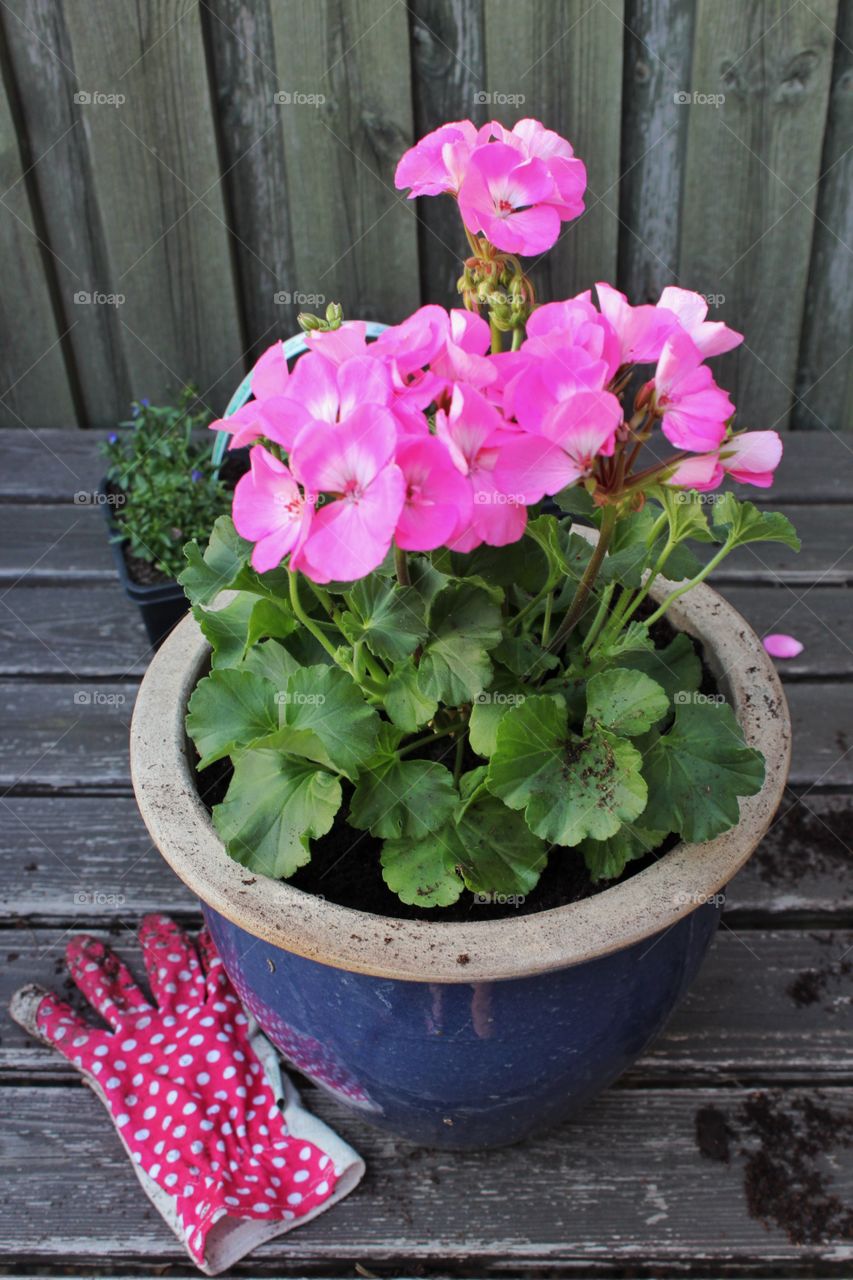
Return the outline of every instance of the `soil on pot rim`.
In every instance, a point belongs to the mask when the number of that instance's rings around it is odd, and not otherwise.
[[[678,835],[671,835],[645,857],[629,863],[619,879],[593,882],[580,855],[569,849],[554,849],[537,885],[528,896],[509,901],[482,901],[465,889],[456,903],[448,907],[425,909],[405,904],[384,884],[380,860],[382,841],[350,826],[340,817],[327,835],[311,843],[311,860],[286,882],[293,887],[345,907],[397,920],[434,920],[450,924],[522,916],[558,908],[590,897],[628,880],[656,862],[680,842]],[[224,799],[233,770],[230,762],[224,759],[196,776],[199,793],[209,811]],[[651,630],[657,648],[665,648],[676,633],[667,620],[662,618]],[[718,694],[720,689],[700,650],[703,672],[701,693]],[[441,759],[448,749],[440,740],[434,746],[434,758]],[[472,754],[465,764],[467,770],[483,762]],[[345,786],[343,811],[347,810],[352,787]],[[468,957],[459,956],[459,964],[465,964]]]

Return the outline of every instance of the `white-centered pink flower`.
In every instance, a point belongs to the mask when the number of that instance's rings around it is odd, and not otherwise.
[[[619,365],[656,362],[661,354],[666,339],[678,327],[673,315],[652,305],[631,306],[624,294],[604,282],[597,282],[596,289],[602,314],[612,327],[619,344]]]
[[[553,180],[556,193],[550,202],[564,221],[578,217],[584,210],[584,198],[587,182],[586,165],[575,156],[573,148],[567,140],[534,119],[526,118],[518,121],[510,131],[495,121],[486,127],[495,138],[519,150],[526,159],[539,159],[546,164]]]
[[[288,467],[261,446],[255,446],[250,452],[250,471],[241,477],[235,488],[232,512],[235,527],[240,536],[254,543],[251,560],[254,568],[261,573],[277,567],[287,555],[296,557],[312,525],[313,504],[303,493]]]
[[[727,393],[717,386],[709,368],[703,364],[701,354],[685,332],[678,330],[666,339],[654,375],[654,401],[662,416],[662,429],[665,436],[676,448],[691,452],[705,452],[716,450],[725,438],[727,422],[735,412]]]
[[[727,474],[738,482],[764,488],[770,487],[783,453],[782,439],[775,431],[742,432],[725,440],[718,451],[683,459],[665,482],[675,487],[692,488],[702,491],[717,489]]]
[[[560,227],[560,214],[551,202],[559,196],[547,165],[540,159],[525,159],[518,149],[501,142],[493,142],[476,148],[471,154],[466,175],[459,189],[459,209],[466,227],[473,233],[482,233],[497,249],[524,256],[539,254],[550,248],[558,238]]]
[[[515,494],[525,503],[534,503],[591,474],[597,457],[613,455],[617,428],[622,420],[621,404],[611,392],[580,390],[573,393],[550,409],[543,419],[540,433],[527,432],[515,436],[502,448],[494,470],[495,483],[505,492]]]
[[[291,453],[292,471],[307,492],[326,496],[327,500],[315,510],[308,538],[301,548],[296,566],[316,582],[351,581],[364,577],[381,563],[388,551],[405,499],[405,480],[394,460],[398,432],[389,409],[374,405],[364,405],[356,409],[340,424],[314,420],[298,434]]]
[[[681,327],[688,335],[704,358],[723,353],[732,349],[743,341],[743,335],[721,322],[712,322],[707,320],[708,305],[706,299],[696,292],[668,285],[662,292],[656,307],[666,310],[676,316]]]

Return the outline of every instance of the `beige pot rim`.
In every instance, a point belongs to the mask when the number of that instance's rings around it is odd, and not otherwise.
[[[789,709],[776,671],[754,631],[718,593],[702,583],[671,607],[669,621],[702,642],[706,659],[730,699],[747,741],[764,753],[768,768],[761,793],[740,801],[740,821],[728,833],[702,844],[682,843],[635,876],[585,900],[535,914],[480,922],[446,923],[434,917],[416,921],[393,919],[336,905],[281,882],[253,874],[230,858],[197,791],[184,724],[187,701],[207,662],[210,648],[191,614],[178,625],[151,662],[138,695],[131,728],[131,767],[136,799],[153,842],[182,881],[207,904],[236,925],[269,944],[331,966],[390,979],[438,983],[467,983],[519,978],[574,966],[654,937],[719,893],[748,859],[769,826],[782,797],[790,762],[791,740]],[[669,584],[661,583],[652,594],[659,595]]]

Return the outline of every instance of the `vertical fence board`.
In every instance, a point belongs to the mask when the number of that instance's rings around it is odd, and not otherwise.
[[[485,50],[482,0],[410,0],[415,129],[418,138],[449,121],[471,119],[479,125],[489,119],[489,109],[485,102]],[[457,287],[461,261],[468,251],[455,202],[448,198],[424,198],[417,203],[421,226],[419,244],[423,301],[459,306]]]
[[[75,425],[76,416],[39,242],[37,238],[12,113],[5,89],[0,81],[0,245],[0,277],[4,282],[0,294],[0,426],[37,428],[52,425]]]
[[[739,0],[699,0],[691,88],[696,95],[726,95],[721,107],[700,100],[684,107],[689,116],[680,272],[682,285],[726,298],[719,315],[746,334],[746,342],[717,366],[721,380],[733,391],[742,425],[786,427],[792,400],[832,61],[836,0],[812,0],[809,5],[744,4]]]
[[[224,180],[236,243],[237,274],[248,344],[253,358],[277,336],[287,336],[297,330],[296,316],[300,308],[292,293],[297,286],[290,229],[290,213],[281,134],[283,109],[274,101],[278,86],[274,62],[273,31],[269,0],[247,6],[243,0],[207,0],[202,12],[213,67],[215,102],[221,139]]]
[[[677,281],[682,175],[687,132],[688,112],[679,98],[689,86],[695,9],[691,0],[627,0],[625,20],[627,28],[622,113],[622,175],[620,185],[620,209],[622,224],[619,243],[619,282],[632,303],[656,301],[663,287]]]
[[[487,89],[492,95],[491,115],[507,124],[531,115],[568,138],[588,168],[587,210],[579,219],[563,227],[561,238],[537,268],[533,262],[533,277],[543,300],[566,296],[588,287],[598,279],[615,279],[617,263],[621,100],[624,32],[622,0],[593,4],[588,0],[528,0],[522,7],[503,0],[485,0]],[[524,95],[524,101],[515,105],[502,103],[501,95]]]
[[[86,424],[110,425],[127,412],[130,390],[116,307],[82,302],[82,297],[112,292],[108,266],[105,257],[83,123],[74,99],[76,87],[71,51],[61,9],[50,0],[7,0],[3,20],[26,133],[35,162],[31,177],[38,190],[45,229],[53,255],[53,268],[65,325],[69,326],[68,343],[73,356]]]
[[[413,139],[407,11],[395,0],[276,0],[272,12],[279,93],[290,97],[280,105],[295,261],[294,291],[342,302],[347,316],[398,321],[418,303],[417,226],[414,208],[394,189],[393,174],[398,157]]]
[[[232,264],[232,244],[226,221],[198,5],[182,0],[113,0],[107,22],[102,10],[87,0],[68,0],[64,9],[80,91],[94,95],[92,103],[77,105],[89,145],[95,190],[111,269],[111,290],[125,298],[117,313],[134,396],[163,397],[190,379],[198,384],[208,405],[219,410],[242,370],[242,354]],[[97,103],[94,94],[123,95],[126,101],[117,106]]]
[[[853,361],[850,356],[853,339],[853,147],[853,7],[848,2],[839,8],[838,31],[826,139],[821,164],[821,173],[796,390],[798,397],[792,416],[792,425],[797,428],[853,429]]]

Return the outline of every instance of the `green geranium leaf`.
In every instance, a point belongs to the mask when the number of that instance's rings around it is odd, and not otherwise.
[[[248,671],[227,668],[214,671],[198,683],[189,701],[186,727],[201,757],[199,767],[203,769],[215,761],[244,750],[276,729],[278,722],[275,687],[263,677]]]
[[[631,655],[654,650],[654,644],[644,624],[635,621],[628,624],[625,630],[611,641],[600,646],[597,650],[598,657],[605,661],[611,661],[622,658],[626,653]],[[624,665],[635,666],[633,659]]]
[[[432,719],[438,708],[438,700],[423,693],[419,684],[417,668],[410,662],[406,661],[395,666],[390,674],[386,685],[383,699],[386,712],[395,725],[407,733],[412,733]]]
[[[670,702],[663,688],[647,675],[635,670],[617,668],[591,676],[587,686],[587,714],[590,721],[597,723],[619,735],[632,737],[645,733],[669,712]]]
[[[697,491],[688,489],[678,489],[665,485],[659,485],[655,490],[655,496],[666,512],[669,528],[671,541],[679,543],[689,538],[698,541],[708,543],[716,541],[715,537],[708,525],[706,510],[706,503]]]
[[[687,545],[682,544],[674,548],[667,557],[663,571],[666,578],[678,582],[693,578],[700,572],[703,567],[702,563]],[[665,538],[660,538],[655,545],[651,559],[656,561],[663,550],[665,543]]]
[[[644,773],[649,789],[649,804],[643,820],[651,827],[678,831],[688,841],[706,841],[731,828],[739,819],[738,797],[756,794],[764,784],[765,764],[760,752],[746,746],[732,709],[725,703],[677,702],[674,725],[652,747],[645,758]]]
[[[637,588],[641,583],[643,570],[651,564],[654,557],[648,545],[658,513],[653,507],[648,505],[641,511],[624,516],[617,522],[611,546],[601,568],[599,578],[602,583],[615,582],[624,587]]]
[[[622,827],[615,835],[605,840],[584,840],[579,847],[593,882],[619,878],[630,861],[640,859],[661,845],[668,832],[651,830],[632,825]]]
[[[510,810],[496,796],[484,793],[465,806],[468,792],[485,773],[483,769],[474,770],[467,788],[463,781],[463,802],[455,825],[444,830],[449,842],[455,846],[457,862],[467,886],[475,893],[489,897],[526,896],[534,889],[547,862],[548,846],[531,831],[521,815]]]
[[[502,547],[492,547],[485,544],[468,553],[452,553],[451,562],[456,577],[478,578],[504,588],[519,587],[531,594],[537,593],[544,583],[547,566],[544,555],[525,538]]]
[[[495,750],[498,725],[505,714],[514,706],[524,701],[526,693],[515,676],[508,672],[498,670],[489,689],[478,695],[472,706],[469,722],[469,739],[472,750],[477,754],[489,758]]]
[[[386,840],[382,847],[381,860],[384,882],[406,904],[425,908],[450,905],[458,900],[463,888],[463,881],[457,869],[453,850],[439,834],[433,833],[420,841],[400,840]]]
[[[588,518],[592,518],[597,512],[590,494],[582,485],[574,484],[555,494],[553,500],[561,510],[573,515]]]
[[[235,586],[241,574],[248,566],[252,545],[238,535],[230,516],[222,515],[215,521],[207,547],[203,554],[197,542],[191,542],[184,549],[188,565],[178,579],[192,604],[209,605],[219,592]]]
[[[330,830],[342,801],[341,785],[338,778],[304,760],[294,760],[272,750],[251,750],[237,760],[225,800],[213,809],[214,825],[226,844],[231,857],[254,872],[277,878],[289,877],[310,859],[310,839],[322,836]]]
[[[267,637],[285,637],[295,630],[297,623],[288,607],[245,591],[238,591],[220,608],[205,608],[195,605],[192,612],[212,647],[212,668],[238,666],[247,652],[257,641]]]
[[[354,780],[376,751],[380,722],[378,713],[366,703],[360,690],[349,675],[339,668],[319,665],[298,670],[288,678],[286,690],[278,695],[279,724],[277,728],[261,745],[318,762]]]
[[[356,583],[346,596],[349,609],[341,615],[340,626],[352,644],[364,640],[373,654],[395,663],[411,654],[427,637],[424,599],[415,587],[400,587],[397,583],[371,575]]]
[[[505,636],[491,652],[491,658],[505,667],[521,679],[528,678],[535,680],[544,672],[554,670],[560,666],[560,661],[555,655],[542,648],[540,644],[529,635],[524,634],[515,636]]]
[[[430,605],[428,614],[429,640],[423,652],[418,670],[419,686],[423,694],[456,706],[472,701],[489,683],[493,671],[488,653],[501,639],[501,614],[499,606],[484,589],[464,581],[451,581],[439,591]]]
[[[416,759],[401,759],[393,757],[361,773],[351,800],[349,820],[354,827],[370,831],[374,836],[384,839],[420,840],[443,824],[458,802],[458,796],[450,770],[440,763]]]
[[[254,672],[270,681],[278,693],[286,690],[289,676],[300,669],[301,665],[282,644],[275,640],[269,639],[251,648],[246,655],[242,665],[243,669]]]
[[[496,748],[489,764],[487,782],[490,790],[513,809],[524,809],[527,824],[535,834],[551,842],[573,847],[586,837],[605,839],[615,834],[623,822],[631,822],[643,812],[647,798],[646,785],[640,773],[642,757],[631,744],[596,725],[580,737],[569,729],[567,707],[562,697],[536,695],[506,714],[498,727]]]
[[[781,513],[761,510],[750,502],[737,500],[732,493],[725,493],[719,496],[714,506],[713,519],[714,528],[726,534],[734,547],[757,541],[771,541],[780,542],[796,551],[800,550],[800,540],[791,522]]]
[[[662,687],[670,700],[681,694],[698,690],[702,680],[702,664],[690,638],[684,633],[678,633],[670,643],[662,649],[651,648],[648,652],[633,652],[620,659],[620,665],[644,673]]]

